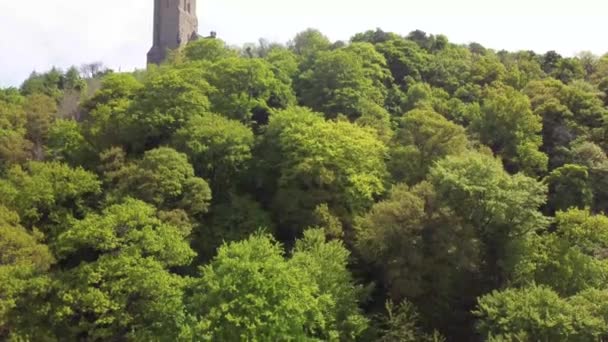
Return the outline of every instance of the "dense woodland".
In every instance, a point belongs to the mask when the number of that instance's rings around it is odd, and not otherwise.
[[[201,39],[172,54],[163,65],[131,73],[116,73],[93,64],[85,68],[34,73],[18,88],[0,89],[0,340],[29,341],[540,341],[608,341],[608,185],[608,55],[563,57],[556,53],[494,51],[479,44],[459,45],[442,36],[416,31],[404,36],[378,30],[355,34],[349,42],[332,42],[312,28],[299,34],[286,45],[263,42],[234,48],[217,39]]]

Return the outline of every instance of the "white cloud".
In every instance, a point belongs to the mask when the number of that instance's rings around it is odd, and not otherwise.
[[[198,11],[202,35],[214,29],[222,39],[232,44],[256,41],[260,36],[282,42],[289,40],[298,32],[308,27],[318,28],[334,40],[346,40],[354,33],[379,27],[385,30],[405,34],[415,29],[445,34],[454,42],[464,43],[475,41],[492,48],[513,50],[532,49],[541,52],[553,49],[567,56],[586,49],[598,54],[608,51],[605,41],[605,15],[608,9],[604,0],[461,0],[377,0],[373,1],[353,0],[198,0]],[[145,55],[151,44],[153,0],[32,0],[24,1],[0,0],[0,86],[17,85],[33,70],[45,70],[54,65],[64,68],[98,60],[115,69],[129,70],[145,66]]]

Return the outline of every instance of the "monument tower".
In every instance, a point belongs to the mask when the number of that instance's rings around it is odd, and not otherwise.
[[[147,56],[148,64],[160,64],[166,57],[168,50],[172,50],[184,45],[198,37],[197,33],[198,29],[198,20],[196,14],[196,0],[154,0],[154,22],[153,45]]]

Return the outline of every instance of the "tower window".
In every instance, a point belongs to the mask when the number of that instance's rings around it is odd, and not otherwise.
[[[169,8],[170,6],[170,0],[166,0],[166,8]]]
[[[191,5],[189,2],[187,5],[187,9],[188,13],[191,13]]]

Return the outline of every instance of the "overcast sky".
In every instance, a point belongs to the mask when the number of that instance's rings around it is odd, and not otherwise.
[[[339,0],[197,0],[201,35],[217,30],[219,37],[231,44],[254,42],[261,37],[285,43],[298,32],[310,27],[318,28],[333,40],[346,40],[355,33],[376,27],[403,34],[418,29],[435,34],[446,34],[451,41],[459,43],[479,42],[485,46],[497,49],[546,51],[555,50],[565,55],[571,55],[586,50],[599,54],[608,53],[608,0]],[[0,86],[19,85],[32,70],[43,71],[55,66],[63,68],[88,62],[99,61],[116,70],[130,70],[144,67],[146,53],[151,45],[153,0],[0,0]]]

